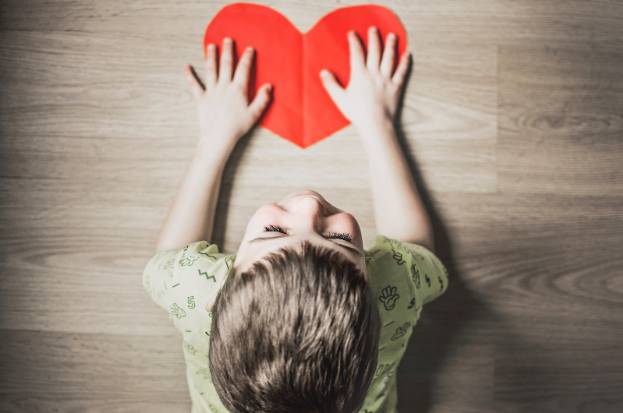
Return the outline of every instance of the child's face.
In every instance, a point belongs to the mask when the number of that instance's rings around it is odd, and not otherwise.
[[[362,272],[366,273],[362,236],[360,227],[357,221],[352,215],[337,208],[324,199],[319,193],[311,190],[292,193],[276,203],[270,203],[259,208],[249,221],[234,262],[234,266],[242,271],[264,256],[284,246],[298,246],[302,241],[307,240],[314,244],[327,247],[336,250],[358,265]],[[341,233],[350,235],[352,241],[340,238],[335,238],[333,233]],[[276,227],[280,227],[287,233],[278,232]]]

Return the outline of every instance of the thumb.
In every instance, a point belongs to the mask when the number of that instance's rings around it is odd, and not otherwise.
[[[339,84],[332,73],[326,69],[322,69],[319,74],[322,82],[323,86],[332,99],[336,104],[341,101],[344,91],[344,90]]]
[[[249,110],[256,121],[262,113],[270,99],[270,93],[272,90],[272,85],[266,82],[258,91],[255,97],[249,106]]]
[[[203,93],[203,89],[201,85],[198,81],[191,66],[187,64],[184,67],[184,73],[187,80],[192,93],[195,99],[200,98]]]

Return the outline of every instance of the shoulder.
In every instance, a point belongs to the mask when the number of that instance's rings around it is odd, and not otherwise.
[[[235,258],[235,253],[225,253],[220,251],[218,245],[204,240],[190,243],[181,248],[164,250],[157,251],[150,259],[145,268],[156,268],[165,270],[178,271],[188,268],[211,268],[223,266],[230,268]]]
[[[187,302],[193,310],[195,306],[210,311],[215,298],[233,266],[235,255],[221,252],[217,244],[203,240],[190,243],[181,248],[157,251],[149,260],[143,271],[143,283],[145,288],[150,294],[153,300],[162,307],[171,311],[171,307],[175,309],[182,306],[181,301]],[[173,315],[180,315],[180,311]]]
[[[229,253],[221,252],[217,244],[203,240],[191,243],[185,246],[179,253],[179,263],[180,267],[210,268],[217,269],[230,270],[235,259],[235,253]]]
[[[370,248],[366,250],[366,264],[371,280],[376,279],[376,284],[389,280],[402,281],[401,285],[408,287],[415,292],[416,305],[421,306],[435,299],[447,289],[449,279],[446,267],[436,254],[428,248],[422,245],[398,240],[379,234],[375,238]]]

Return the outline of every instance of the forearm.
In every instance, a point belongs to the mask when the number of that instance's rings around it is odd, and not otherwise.
[[[210,148],[200,140],[191,161],[187,166],[176,194],[170,206],[166,217],[161,227],[157,243],[157,250],[179,249],[194,241],[205,240],[211,240],[214,218],[223,170],[229,155],[230,150]]]
[[[389,118],[374,123],[374,127],[359,130],[369,161],[369,170],[377,231],[382,235],[402,241],[422,244],[433,251],[434,245],[434,236],[431,221],[419,194],[406,159],[399,144],[394,126]]]

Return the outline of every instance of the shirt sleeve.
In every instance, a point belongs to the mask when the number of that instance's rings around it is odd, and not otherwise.
[[[433,301],[440,296],[447,290],[449,283],[448,271],[446,267],[437,256],[437,255],[423,245],[406,242],[401,242],[404,249],[410,253],[411,260],[409,274],[415,286],[416,294],[418,294],[423,305]]]
[[[235,254],[220,253],[217,244],[206,241],[196,241],[180,249],[163,250],[158,252],[150,258],[144,269],[142,277],[143,287],[154,302],[160,307],[168,312],[169,317],[175,326],[183,335],[186,340],[201,348],[206,344],[210,331],[212,314],[208,309],[214,301],[227,276],[233,265]]]
[[[385,248],[390,250],[395,266],[400,268],[410,282],[416,298],[417,306],[422,306],[436,299],[447,290],[449,282],[448,272],[445,266],[433,252],[424,246],[414,243],[399,241],[379,234],[374,241],[377,248]]]

